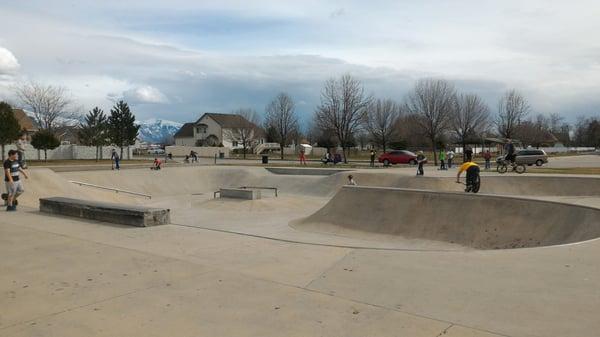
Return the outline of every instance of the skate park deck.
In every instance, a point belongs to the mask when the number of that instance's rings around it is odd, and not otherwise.
[[[402,170],[358,170],[353,173],[361,188],[342,188],[348,172],[325,176],[277,175],[260,168],[220,167],[168,168],[158,172],[143,170],[56,173],[49,170],[32,170],[20,212],[2,214],[0,221],[0,248],[4,258],[0,283],[5,294],[1,306],[13,309],[0,314],[0,336],[167,336],[214,336],[218,335],[287,336],[327,335],[364,336],[594,336],[600,327],[595,314],[600,308],[598,257],[600,241],[586,237],[569,244],[556,243],[536,248],[485,250],[440,240],[428,240],[361,231],[335,232],[344,226],[330,223],[320,227],[305,219],[329,213],[336,220],[378,219],[372,208],[379,204],[385,210],[410,201],[382,195],[382,185],[396,195],[402,189],[444,191],[450,199],[461,187],[449,177],[416,178]],[[482,201],[473,212],[484,212],[495,209],[497,195],[526,197],[511,207],[535,213],[535,204],[544,201],[584,201],[591,206],[600,206],[596,197],[598,178],[518,176],[483,176],[482,195],[455,195]],[[149,228],[135,228],[43,215],[35,210],[37,198],[55,195],[172,208],[172,225]],[[237,187],[245,185],[279,187],[280,197],[249,201],[212,199],[212,192],[221,187]],[[151,194],[152,200],[70,184],[69,179]],[[437,206],[443,217],[450,213],[465,211],[460,205]],[[417,213],[428,211],[423,200],[408,209]],[[328,205],[340,202],[343,206],[327,212]],[[306,228],[288,224],[304,220]],[[345,191],[355,191],[358,196],[344,196]],[[549,208],[540,214],[557,211],[543,202]]]

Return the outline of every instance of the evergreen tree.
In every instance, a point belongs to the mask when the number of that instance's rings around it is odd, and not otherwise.
[[[21,131],[20,125],[18,121],[15,117],[11,106],[4,102],[0,102],[0,142],[2,153],[1,157],[4,161],[5,149],[5,145],[11,143],[18,138]]]
[[[108,130],[109,138],[112,143],[120,148],[120,157],[123,158],[123,147],[127,146],[134,145],[138,135],[139,125],[135,125],[135,115],[133,115],[127,103],[121,100],[115,104],[111,110],[111,114],[108,119]]]
[[[31,144],[35,149],[44,151],[44,160],[47,161],[47,150],[51,150],[56,148],[61,145],[59,139],[55,136],[53,132],[49,130],[41,130],[31,136]]]
[[[101,148],[103,145],[107,145],[108,141],[108,119],[105,113],[100,108],[96,107],[84,117],[84,122],[80,124],[80,129],[78,132],[78,136],[82,144],[88,146],[96,146],[96,161],[98,161]]]

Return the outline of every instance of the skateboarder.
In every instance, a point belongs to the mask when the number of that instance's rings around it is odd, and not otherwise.
[[[306,161],[305,152],[303,149],[301,150],[300,151],[299,158],[301,166],[302,165],[307,165]]]
[[[21,172],[27,180],[28,176],[27,173],[22,169],[19,163],[16,150],[10,150],[8,153],[8,159],[4,161],[3,165],[4,171],[4,177],[7,193],[7,211],[16,211],[17,198],[24,192],[24,188],[20,179]]]
[[[447,153],[447,168],[450,169],[452,168],[452,164],[454,156],[455,156],[454,151],[450,150]]]
[[[348,181],[347,185],[356,186],[357,186],[357,184],[354,180],[352,175],[349,175],[348,177]]]
[[[422,175],[420,176],[424,175],[424,170],[423,166],[424,164],[427,160],[423,152],[424,151],[419,151],[417,155],[417,161],[418,165],[417,172],[417,176]]]
[[[370,152],[370,167],[374,167],[375,165],[375,159],[376,153],[374,149],[373,148]]]
[[[115,170],[120,170],[120,164],[119,166],[120,159],[119,155],[114,148],[113,150],[112,148],[111,157],[112,162],[113,160],[112,170],[117,169]]]
[[[441,149],[439,153],[440,166],[440,170],[445,170],[447,169],[445,164],[446,158],[446,153],[444,149]]]

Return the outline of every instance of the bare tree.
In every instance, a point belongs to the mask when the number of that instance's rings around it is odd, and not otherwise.
[[[365,128],[369,134],[371,141],[385,152],[389,144],[397,137],[398,130],[395,126],[400,114],[400,106],[392,100],[388,99],[377,99],[368,106],[367,113],[365,119]]]
[[[464,152],[467,141],[468,141],[483,133],[488,130],[490,113],[487,105],[477,94],[462,94],[458,96],[456,103],[457,105],[451,119],[451,123],[452,130],[461,144]]]
[[[365,95],[363,87],[361,83],[350,75],[348,74],[342,76],[339,80],[333,78],[326,81],[321,94],[321,104],[316,108],[315,117],[317,124],[321,130],[331,130],[338,140],[342,148],[345,163],[347,163],[347,157],[348,149],[354,134],[364,121],[368,106],[372,100],[370,96]]]
[[[16,95],[22,104],[32,112],[35,120],[41,129],[46,130],[51,130],[63,122],[62,119],[74,117],[75,113],[69,110],[73,103],[65,87],[49,85],[45,85],[35,82],[30,82],[16,86],[15,91]]]
[[[506,92],[504,96],[499,100],[498,109],[498,115],[496,120],[496,124],[498,132],[502,137],[511,139],[514,135],[514,132],[519,123],[526,117],[529,112],[530,108],[527,101],[522,94],[513,89]]]
[[[255,110],[247,108],[243,108],[232,112],[236,119],[231,128],[223,129],[223,134],[225,138],[232,142],[235,142],[242,145],[243,151],[243,158],[246,158],[247,149],[253,147],[256,140],[261,132],[260,128],[256,125],[259,123],[259,116]]]
[[[450,83],[444,80],[436,79],[422,79],[417,82],[412,92],[406,97],[405,108],[408,113],[418,116],[417,120],[422,133],[430,140],[433,152],[435,166],[437,165],[436,144],[446,130],[448,129],[450,121],[456,107],[456,94],[454,86]]]
[[[276,137],[276,141],[280,144],[281,158],[282,160],[284,157],[284,148],[292,140],[292,136],[298,133],[298,119],[295,110],[295,105],[292,98],[286,93],[280,93],[266,106],[266,123],[267,128],[271,128],[275,131]]]

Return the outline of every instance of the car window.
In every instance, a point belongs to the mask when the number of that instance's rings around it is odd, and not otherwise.
[[[391,151],[390,154],[393,155],[399,155],[400,153],[400,151]]]

